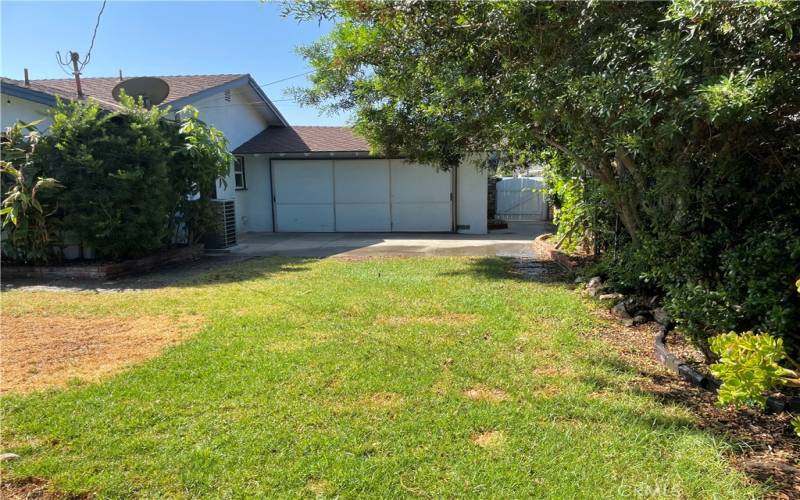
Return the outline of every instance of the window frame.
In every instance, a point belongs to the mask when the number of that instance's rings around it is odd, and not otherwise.
[[[234,155],[234,186],[236,191],[240,191],[247,190],[246,171],[245,160],[244,156],[240,155]],[[241,185],[237,182],[238,176],[241,176]]]

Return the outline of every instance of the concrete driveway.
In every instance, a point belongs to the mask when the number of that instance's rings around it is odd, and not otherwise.
[[[534,257],[531,241],[538,235],[553,231],[553,226],[548,223],[511,222],[508,229],[491,231],[486,235],[475,235],[424,233],[249,233],[240,237],[239,245],[231,250],[232,254],[247,256],[259,256],[278,255],[298,257],[359,256],[489,256]]]

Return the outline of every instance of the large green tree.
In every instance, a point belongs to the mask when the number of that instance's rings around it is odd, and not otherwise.
[[[542,147],[555,148],[600,182],[613,201],[624,226],[635,237],[649,203],[668,204],[676,216],[693,202],[674,181],[694,187],[696,177],[711,173],[696,169],[696,157],[714,153],[736,155],[745,150],[778,169],[785,164],[782,150],[762,151],[763,135],[777,133],[796,140],[800,81],[799,4],[772,2],[591,2],[397,2],[354,0],[310,1],[289,4],[287,11],[303,19],[326,17],[338,20],[332,34],[301,50],[314,68],[313,87],[298,92],[305,103],[355,111],[356,126],[382,154],[402,153],[447,167],[456,164],[463,152],[500,150],[521,159]],[[684,175],[668,175],[671,185],[658,187],[670,194],[649,201],[643,196],[664,168]],[[658,217],[663,220],[665,207],[658,205]]]
[[[315,70],[311,87],[296,92],[305,103],[354,112],[356,128],[369,139],[376,152],[387,155],[402,154],[449,169],[469,151],[496,151],[512,162],[530,162],[547,149],[565,176],[579,176],[592,190],[593,199],[605,199],[645,266],[628,274],[651,276],[632,285],[642,287],[645,281],[663,289],[673,287],[684,303],[713,301],[714,314],[736,316],[746,300],[749,277],[739,277],[737,297],[715,298],[716,289],[737,266],[725,264],[748,251],[734,247],[742,239],[760,240],[759,233],[768,232],[780,248],[764,262],[750,262],[749,267],[781,268],[781,274],[766,281],[779,287],[779,297],[760,302],[749,316],[752,324],[767,315],[774,299],[798,313],[788,276],[800,269],[791,263],[800,228],[800,3],[769,1],[747,2],[539,2],[304,0],[286,5],[286,14],[307,20],[332,19],[337,23],[329,35],[301,50]],[[702,288],[702,297],[681,292]],[[708,313],[697,321],[709,323],[713,314]]]

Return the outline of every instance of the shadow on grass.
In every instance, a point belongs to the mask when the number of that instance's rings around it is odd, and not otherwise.
[[[565,283],[567,275],[561,267],[552,260],[523,257],[484,257],[470,260],[468,268],[464,270],[440,273],[440,276],[470,276],[485,280],[508,280],[520,282],[559,283]]]
[[[197,261],[163,268],[149,273],[106,281],[96,280],[79,280],[61,279],[44,281],[38,280],[3,280],[2,291],[20,290],[31,291],[78,292],[92,292],[101,293],[152,290],[170,287],[202,287],[267,278],[276,274],[305,272],[310,268],[306,264],[319,260],[314,258],[270,257],[246,257],[225,255],[227,256],[206,256]]]

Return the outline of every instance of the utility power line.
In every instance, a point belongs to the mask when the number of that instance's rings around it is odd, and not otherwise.
[[[313,70],[310,70],[305,72],[294,75],[274,81],[262,84],[260,82],[259,85],[263,87],[279,83],[296,78],[303,76],[305,76],[314,72]]]

